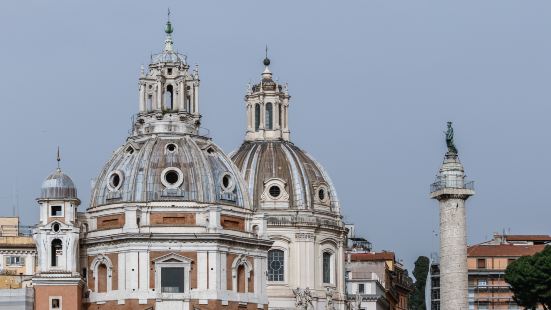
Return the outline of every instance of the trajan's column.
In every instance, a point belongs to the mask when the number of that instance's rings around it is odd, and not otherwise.
[[[446,139],[448,150],[435,181],[431,186],[431,198],[439,200],[440,220],[440,305],[442,310],[468,310],[468,278],[466,232],[466,218],[465,201],[474,194],[473,182],[466,182],[463,167],[459,160],[457,150],[454,143],[452,123],[448,121],[448,128],[446,134]]]

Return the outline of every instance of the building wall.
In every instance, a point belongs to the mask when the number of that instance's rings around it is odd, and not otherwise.
[[[35,288],[35,310],[50,310],[51,299],[53,296],[57,297],[61,297],[61,305],[63,310],[78,310],[82,309],[82,288],[78,285],[36,285]]]

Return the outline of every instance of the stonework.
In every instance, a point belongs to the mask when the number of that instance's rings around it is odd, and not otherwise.
[[[466,226],[466,215],[465,202],[474,192],[470,183],[465,183],[465,176],[463,167],[459,161],[457,153],[448,152],[445,156],[444,162],[437,177],[437,181],[432,186],[431,198],[439,200],[440,220],[440,290],[441,310],[468,310],[468,280],[467,257]]]
[[[273,81],[267,58],[261,82],[249,88],[245,98],[248,122],[244,145],[230,158],[211,139],[202,134],[199,93],[199,67],[191,69],[186,56],[175,52],[172,36],[173,26],[168,21],[164,48],[140,74],[138,113],[133,119],[131,133],[105,164],[94,183],[90,202],[84,212],[77,212],[80,201],[71,178],[58,167],[45,181],[39,198],[40,220],[33,233],[39,265],[32,280],[36,295],[36,309],[148,309],[167,310],[224,309],[296,309],[296,291],[307,298],[308,309],[344,309],[344,247],[346,232],[336,191],[326,171],[313,157],[291,143],[288,122],[289,95],[286,87]]]

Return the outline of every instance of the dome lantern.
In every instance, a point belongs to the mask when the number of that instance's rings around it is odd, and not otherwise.
[[[170,19],[170,12],[164,29],[165,35],[164,47],[162,51],[151,56],[151,61],[147,70],[141,70],[139,81],[139,111],[133,126],[133,136],[139,136],[170,133],[198,135],[201,122],[201,116],[199,112],[199,88],[200,82],[198,68],[190,69],[186,56],[175,50],[173,38],[174,27]]]
[[[271,62],[268,56],[266,47],[266,55],[263,61],[265,68],[261,75],[262,78],[260,82],[252,86],[245,97],[245,101],[247,109],[247,118],[248,122],[246,137],[246,141],[282,140],[289,141],[290,137],[290,132],[288,126],[288,109],[290,96],[288,95],[286,87],[281,86],[273,80],[273,75],[269,67]]]

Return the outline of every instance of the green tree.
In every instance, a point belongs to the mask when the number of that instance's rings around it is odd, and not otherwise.
[[[514,300],[521,306],[531,309],[535,309],[538,305],[542,305],[544,309],[551,310],[551,246],[546,246],[543,251],[531,256],[522,257],[510,264],[507,268],[505,274],[505,281],[510,284],[511,290],[514,294]]]
[[[420,256],[415,262],[413,273],[415,280],[414,288],[410,295],[409,302],[409,310],[426,310],[425,301],[425,291],[427,276],[429,271],[430,265],[429,267],[430,262],[428,257],[424,256]]]

